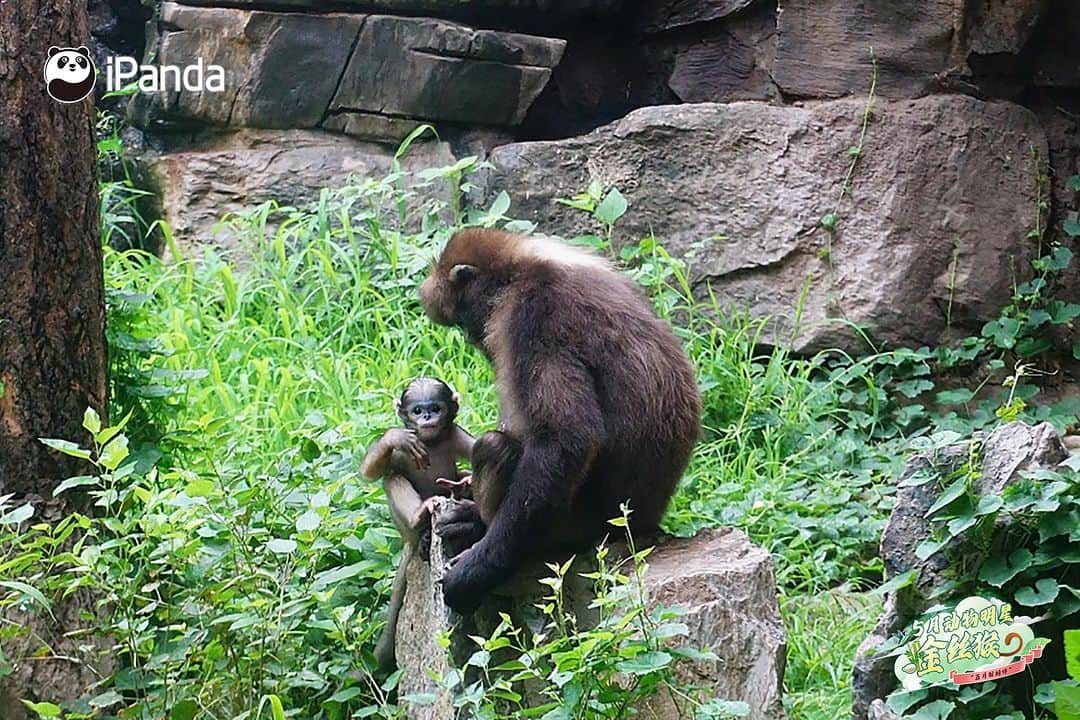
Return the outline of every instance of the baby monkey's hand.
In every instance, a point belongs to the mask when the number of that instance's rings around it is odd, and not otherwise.
[[[388,434],[392,433],[391,442],[394,448],[409,455],[415,463],[418,469],[426,469],[430,464],[429,452],[414,430],[401,428],[389,430]]]

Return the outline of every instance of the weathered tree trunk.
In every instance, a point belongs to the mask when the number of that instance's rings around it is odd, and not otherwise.
[[[89,40],[85,0],[0,0],[0,84],[4,95],[0,107],[0,491],[49,497],[56,482],[78,471],[78,462],[40,444],[38,437],[57,437],[75,441],[85,439],[80,420],[87,405],[104,414],[106,399],[106,354],[104,334],[104,302],[96,172],[93,97],[67,105],[54,100],[46,91],[43,71],[50,46],[78,47]]]

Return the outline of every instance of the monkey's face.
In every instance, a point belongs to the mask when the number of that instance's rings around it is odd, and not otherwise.
[[[454,410],[450,404],[438,399],[421,398],[416,400],[409,400],[399,408],[399,416],[407,428],[415,431],[420,439],[424,441],[434,441],[441,437],[450,426],[454,417]]]
[[[433,322],[443,325],[459,325],[466,321],[465,314],[471,303],[472,283],[478,272],[474,266],[466,264],[458,264],[446,270],[436,266],[428,277],[420,286],[420,298],[426,313]]]

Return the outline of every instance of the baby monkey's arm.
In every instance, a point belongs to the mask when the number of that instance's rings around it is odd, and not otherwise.
[[[370,447],[361,464],[361,472],[368,479],[378,479],[387,475],[391,465],[394,450],[398,450],[411,457],[419,469],[427,467],[430,463],[427,449],[414,430],[403,428],[392,428]]]

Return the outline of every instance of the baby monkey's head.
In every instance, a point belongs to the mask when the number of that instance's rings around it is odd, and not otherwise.
[[[409,383],[395,402],[395,408],[405,427],[416,432],[421,441],[430,442],[441,439],[452,427],[459,408],[459,397],[444,381],[433,378],[416,378]]]

